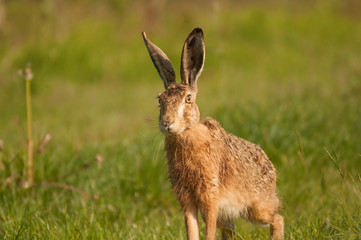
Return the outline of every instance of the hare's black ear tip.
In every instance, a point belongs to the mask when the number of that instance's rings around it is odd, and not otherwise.
[[[197,27],[193,29],[192,33],[194,34],[198,34],[203,35],[203,31],[202,28],[198,27]]]

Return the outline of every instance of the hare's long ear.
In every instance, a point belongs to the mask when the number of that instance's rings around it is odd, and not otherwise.
[[[163,80],[164,86],[167,89],[170,84],[174,82],[175,82],[175,72],[171,63],[169,59],[163,51],[149,40],[147,37],[145,32],[141,32],[146,46],[150,55],[152,61],[154,65],[157,70],[160,77]]]
[[[184,43],[181,60],[181,75],[182,83],[190,86],[197,89],[197,80],[201,73],[203,69],[205,56],[205,46],[204,41],[203,32],[201,28],[195,28],[189,35]]]

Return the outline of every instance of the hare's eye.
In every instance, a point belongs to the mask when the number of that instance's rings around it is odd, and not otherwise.
[[[191,104],[191,95],[187,95],[185,99],[185,102],[189,104],[190,102]]]

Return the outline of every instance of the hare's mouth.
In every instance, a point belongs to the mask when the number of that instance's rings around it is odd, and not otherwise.
[[[176,135],[181,133],[183,131],[177,127],[176,124],[172,123],[167,124],[161,123],[159,123],[160,130],[165,134]]]

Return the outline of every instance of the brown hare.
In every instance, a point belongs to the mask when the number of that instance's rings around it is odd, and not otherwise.
[[[164,133],[169,176],[173,191],[185,215],[185,222],[188,240],[199,239],[198,214],[199,209],[206,224],[205,238],[208,240],[215,239],[217,226],[222,233],[222,239],[235,238],[233,219],[243,218],[255,224],[270,224],[270,234],[272,239],[283,239],[284,231],[284,224],[283,217],[278,213],[280,204],[276,191],[276,172],[273,165],[264,152],[259,146],[226,132],[216,120],[208,117],[204,121],[200,121],[200,112],[195,102],[197,94],[197,81],[203,69],[205,56],[205,47],[202,29],[196,27],[189,35],[184,44],[181,59],[181,83],[175,82],[175,73],[170,61],[163,51],[151,42],[143,31],[142,34],[148,51],[166,90],[159,95],[160,112],[159,121],[160,130]]]

